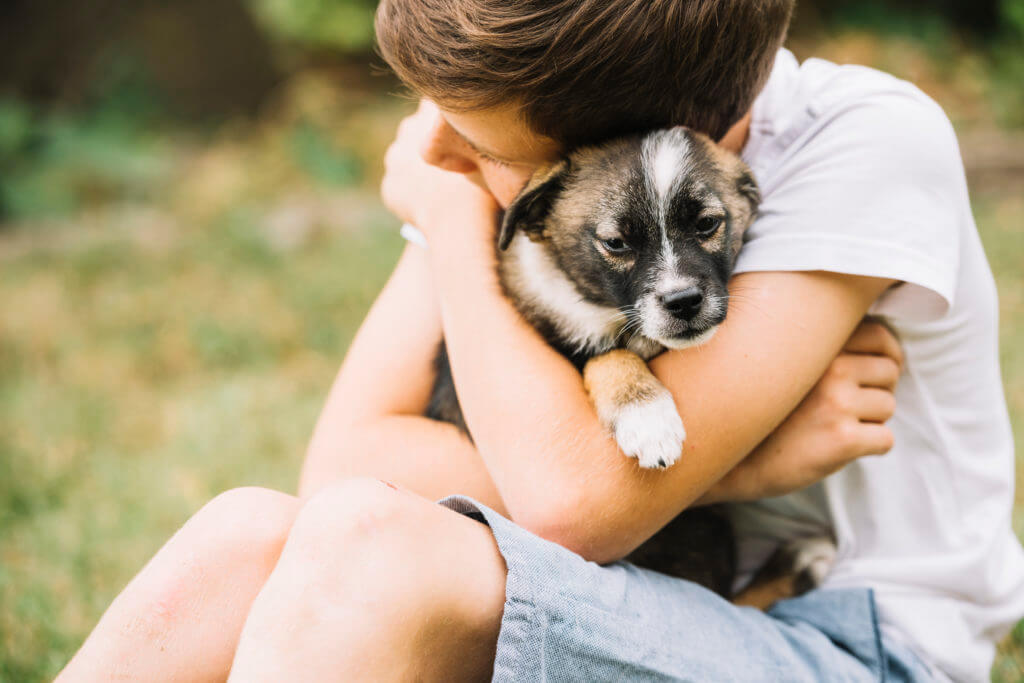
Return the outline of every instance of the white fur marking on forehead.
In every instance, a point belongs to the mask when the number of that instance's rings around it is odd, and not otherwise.
[[[690,143],[688,139],[676,131],[660,131],[649,135],[643,140],[642,156],[644,163],[644,171],[654,195],[653,199],[657,202],[662,213],[667,210],[667,205],[672,196],[672,192],[678,180],[689,172]]]
[[[658,199],[663,202],[669,196],[678,174],[682,160],[680,151],[676,146],[664,143],[657,145],[652,164],[651,172]]]
[[[674,273],[678,264],[678,258],[669,239],[667,221],[669,206],[679,180],[690,172],[690,140],[678,131],[668,130],[649,134],[643,141],[641,151],[645,177],[655,205],[662,243],[661,258],[665,272]]]
[[[542,244],[532,241],[522,233],[518,233],[510,246],[522,269],[519,294],[531,304],[546,311],[550,320],[556,325],[561,335],[581,352],[603,352],[613,348],[615,335],[622,326],[625,316],[618,308],[598,305],[585,300],[570,279],[557,265]]]

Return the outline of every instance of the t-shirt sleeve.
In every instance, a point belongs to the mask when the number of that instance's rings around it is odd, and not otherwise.
[[[783,151],[762,187],[764,197],[758,219],[747,232],[735,272],[820,270],[893,279],[902,283],[889,290],[876,304],[871,312],[896,318],[931,320],[946,314],[953,302],[958,268],[962,224],[969,211],[963,168],[954,131],[943,111],[926,97],[888,93],[818,114],[813,125]]]

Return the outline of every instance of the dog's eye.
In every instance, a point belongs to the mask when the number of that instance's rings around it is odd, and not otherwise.
[[[630,250],[627,244],[620,238],[610,238],[612,239],[600,240],[602,246],[611,253],[620,254]]]
[[[719,229],[723,222],[722,218],[716,217],[704,217],[697,222],[696,229],[697,235],[702,238],[706,238],[712,236]]]

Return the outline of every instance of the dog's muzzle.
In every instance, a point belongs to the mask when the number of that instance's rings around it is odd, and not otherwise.
[[[659,303],[669,314],[678,319],[686,322],[690,322],[701,313],[704,301],[704,293],[698,286],[691,286],[684,289],[674,291],[658,296]]]

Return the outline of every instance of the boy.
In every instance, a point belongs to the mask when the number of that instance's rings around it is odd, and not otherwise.
[[[383,54],[412,89],[434,100],[405,122],[389,154],[382,192],[392,211],[423,230],[430,248],[409,247],[350,351],[311,445],[302,483],[305,494],[346,475],[370,473],[401,481],[422,494],[471,493],[444,502],[487,526],[373,481],[342,484],[315,495],[293,522],[298,504],[260,493],[261,520],[274,529],[237,593],[258,594],[254,602],[225,597],[221,615],[243,603],[244,629],[233,660],[238,678],[442,678],[494,672],[495,679],[878,680],[984,680],[999,634],[1024,613],[1024,559],[1009,526],[1013,454],[998,372],[994,288],[969,211],[956,140],[941,110],[910,85],[870,70],[813,61],[800,65],[781,46],[793,5],[787,0],[488,2],[481,0],[386,0],[378,12],[378,34]],[[500,294],[493,270],[493,220],[534,169],[572,146],[627,132],[681,123],[702,130],[743,156],[758,177],[765,201],[738,262],[728,322],[705,348],[662,354],[650,366],[675,397],[690,434],[681,461],[664,473],[640,473],[600,429],[574,368],[545,345]],[[691,503],[716,500],[751,501],[733,506],[743,567],[749,574],[780,540],[833,530],[840,552],[824,588],[761,613],[735,607],[692,585],[615,562]],[[114,604],[96,632],[138,616],[149,631],[185,639],[180,626],[152,625],[144,596],[185,593],[179,557],[201,567],[204,586],[217,585],[198,529],[226,505],[220,502],[188,524]],[[474,447],[446,427],[422,420],[431,354],[442,330]],[[832,359],[867,312],[887,317],[900,336],[906,358],[892,421],[892,365],[877,357]],[[835,432],[821,427],[814,405],[837,401],[822,383],[854,373],[858,379],[839,404],[858,406]],[[887,458],[855,460],[836,475],[823,477],[857,455],[888,450]],[[857,446],[842,456],[827,438],[837,432]],[[201,644],[178,649],[196,659]]]

